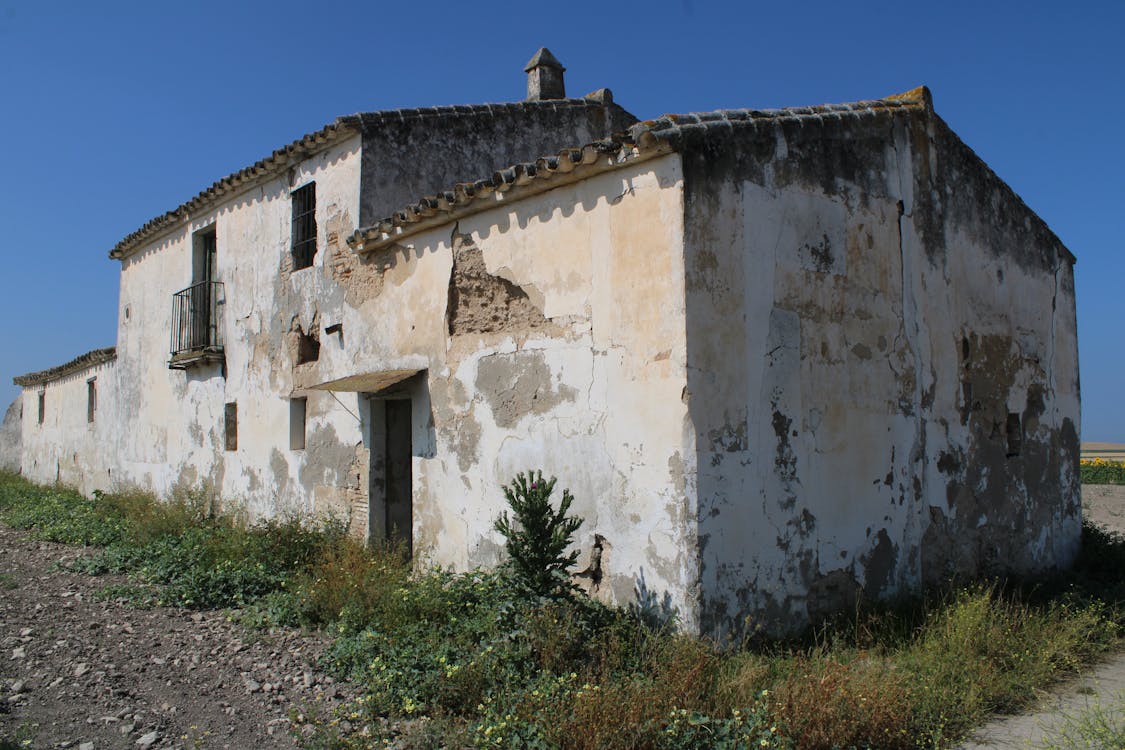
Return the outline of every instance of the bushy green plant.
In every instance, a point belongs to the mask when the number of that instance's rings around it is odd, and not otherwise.
[[[570,592],[573,588],[566,571],[577,561],[578,550],[567,551],[583,519],[567,516],[573,497],[565,488],[557,511],[549,501],[556,483],[555,476],[545,481],[541,472],[518,473],[512,483],[502,489],[513,515],[510,519],[506,511],[495,522],[495,529],[504,536],[509,568],[518,582],[534,595],[544,597]]]

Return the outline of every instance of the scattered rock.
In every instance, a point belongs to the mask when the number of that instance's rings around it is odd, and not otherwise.
[[[95,593],[105,587],[129,582],[121,576],[86,577],[53,565],[61,556],[69,560],[88,553],[54,544],[29,543],[26,534],[0,526],[0,542],[7,574],[36,583],[5,592],[0,599],[0,644],[16,663],[0,658],[0,663],[9,665],[0,686],[6,688],[0,701],[0,737],[14,736],[21,726],[34,727],[33,746],[88,750],[128,747],[154,748],[187,746],[295,748],[299,741],[290,734],[288,716],[292,714],[330,716],[339,704],[334,692],[355,696],[348,683],[334,683],[316,667],[328,637],[289,629],[248,631],[221,614],[169,608],[133,609],[118,601],[95,601]],[[302,732],[315,731],[305,722]]]

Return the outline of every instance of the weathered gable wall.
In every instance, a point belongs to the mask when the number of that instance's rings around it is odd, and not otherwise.
[[[15,472],[19,472],[21,463],[22,427],[22,406],[23,400],[21,395],[16,397],[6,410],[2,425],[0,425],[0,470]]]
[[[682,302],[682,206],[679,158],[671,156],[624,168],[515,203],[493,208],[365,257],[368,267],[384,269],[380,290],[344,319],[344,331],[356,330],[354,359],[375,369],[426,368],[424,381],[411,392],[416,397],[425,392],[429,433],[414,454],[415,552],[422,559],[459,569],[499,562],[503,540],[491,526],[505,506],[501,488],[519,471],[541,469],[575,494],[572,512],[586,520],[578,536],[587,580],[601,597],[622,603],[634,601],[638,589],[658,607],[677,610],[689,628],[698,620],[692,453],[683,397],[686,348]],[[601,563],[590,563],[596,545]]]
[[[792,630],[863,595],[884,597],[949,576],[1007,569],[1023,573],[1070,562],[1078,536],[1076,349],[1070,264],[1057,240],[933,117],[902,111],[826,122],[811,118],[770,123],[685,154],[689,393],[698,451],[704,630],[718,633],[745,628],[744,615],[770,630]]]

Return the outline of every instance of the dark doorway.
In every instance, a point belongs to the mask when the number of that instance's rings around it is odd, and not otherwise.
[[[403,544],[409,554],[412,546],[412,446],[411,400],[401,399],[384,401],[385,451],[384,471],[385,475],[385,520],[386,538]]]
[[[189,294],[189,301],[191,318],[189,347],[193,349],[202,349],[214,344],[215,340],[214,332],[216,323],[213,313],[215,301],[215,292],[213,283],[216,279],[217,241],[216,228],[212,227],[205,231],[195,234],[193,245],[192,282]]]

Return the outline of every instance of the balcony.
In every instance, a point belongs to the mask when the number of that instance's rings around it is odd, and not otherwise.
[[[222,334],[220,324],[225,297],[223,284],[219,282],[205,281],[196,283],[173,296],[171,339],[171,357],[168,364],[170,369],[183,369],[211,363],[220,363],[224,361]]]

